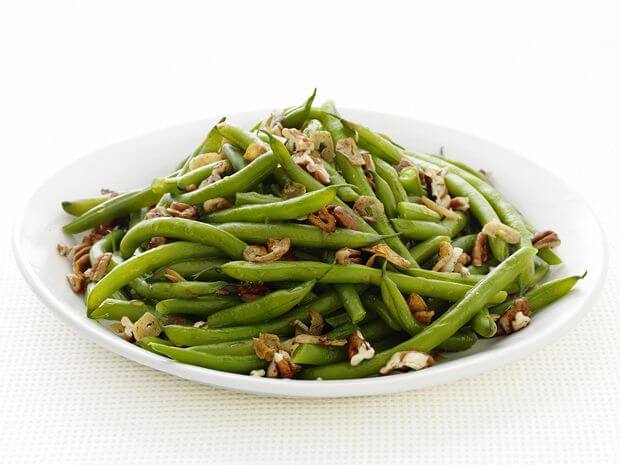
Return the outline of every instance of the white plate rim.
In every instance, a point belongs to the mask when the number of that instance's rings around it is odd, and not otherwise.
[[[130,360],[178,377],[201,383],[246,393],[283,397],[326,398],[364,396],[390,393],[423,388],[434,385],[444,384],[492,370],[520,359],[553,342],[572,328],[584,315],[585,311],[577,311],[562,325],[498,349],[474,354],[447,364],[438,364],[430,369],[393,376],[347,380],[335,380],[323,381],[270,379],[229,373],[182,364],[140,348],[119,338],[104,328],[96,329],[86,317],[65,311],[65,304],[51,292],[39,278],[24,254],[19,232],[23,229],[26,209],[20,212],[13,227],[12,244],[16,261],[25,280],[40,300],[60,319],[97,344]],[[580,304],[581,309],[590,307],[599,294],[604,283],[608,265],[608,244],[600,220],[587,201],[573,190],[566,182],[535,162],[509,149],[480,137],[465,133],[448,127],[414,119],[404,115],[383,113],[352,108],[343,108],[343,112],[352,111],[380,118],[396,118],[462,136],[478,143],[494,146],[523,160],[560,184],[583,203],[597,226],[596,236],[601,244],[600,268],[596,274],[598,278]],[[187,126],[199,122],[193,121],[159,129],[94,150],[70,162],[47,177],[30,196],[24,205],[29,205],[41,189],[45,186],[60,172],[79,160],[128,141]],[[234,113],[233,118],[256,114],[268,114],[268,109]]]

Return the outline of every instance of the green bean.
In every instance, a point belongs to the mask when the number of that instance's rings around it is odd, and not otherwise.
[[[382,352],[354,367],[344,363],[339,363],[308,369],[301,372],[301,377],[305,379],[314,379],[318,377],[325,379],[337,379],[356,378],[375,374],[385,365],[392,355],[400,351],[414,351],[428,352],[444,342],[461,328],[488,302],[489,298],[515,280],[530,263],[536,253],[536,249],[530,247],[520,249],[504,261],[492,272],[481,281],[457,303],[422,331],[406,341],[388,350]]]
[[[70,234],[75,234],[100,225],[107,222],[127,215],[133,211],[156,203],[161,196],[152,192],[150,188],[133,191],[113,197],[90,209],[85,213],[63,226],[63,232]]]
[[[136,342],[140,347],[144,349],[154,353],[159,353],[152,349],[151,350],[150,344],[153,343],[170,346],[173,344],[168,340],[157,337],[152,336],[148,336],[142,338]]]
[[[437,346],[437,349],[442,352],[458,352],[467,350],[473,346],[477,342],[477,338],[478,339],[474,331],[469,330],[460,330],[448,339],[442,343]]]
[[[263,264],[238,261],[226,263],[222,267],[222,272],[240,281],[267,282],[286,280],[303,281],[310,279],[317,279],[319,283],[334,284],[371,284],[381,286],[381,270],[360,265],[353,264],[345,265],[334,265],[317,262],[301,261],[281,261]],[[442,298],[453,301],[460,300],[472,286],[463,284],[409,276],[399,273],[388,272],[387,274],[396,284],[402,292],[409,293],[414,292],[424,296]],[[494,295],[493,301],[503,301],[507,295],[504,291]]]
[[[158,282],[156,283],[149,283],[141,278],[135,278],[128,283],[132,292],[144,298],[149,299],[160,300],[172,298],[188,298],[204,296],[213,294],[226,287],[229,283],[223,281],[211,282],[206,282],[184,281],[173,283]]]
[[[95,263],[102,254],[106,252],[113,252],[117,250],[122,239],[125,233],[123,230],[117,229],[112,231],[101,239],[93,244],[93,245],[89,251],[89,255],[91,263]],[[109,266],[112,267],[116,264],[112,261]]]
[[[546,248],[542,249],[539,249],[538,256],[550,265],[559,265],[563,263],[562,259],[550,248]]]
[[[274,195],[268,194],[261,194],[254,192],[239,192],[235,194],[235,205],[240,206],[248,205],[265,204],[270,204],[282,201],[283,199]]]
[[[242,240],[257,243],[266,243],[268,239],[281,239],[287,236],[295,246],[310,248],[318,248],[337,249],[345,247],[360,248],[380,241],[386,237],[374,232],[370,233],[340,228],[331,233],[325,232],[313,225],[291,224],[276,224],[240,223],[229,223],[218,225],[219,229],[229,233]]]
[[[188,349],[200,352],[208,353],[214,355],[255,355],[255,351],[252,338],[246,340],[232,341],[189,347]]]
[[[320,314],[328,314],[340,308],[342,304],[338,296],[333,290],[325,293],[315,300],[306,304],[301,305],[279,318],[258,325],[208,329],[174,325],[165,326],[164,331],[167,337],[175,344],[181,346],[192,346],[252,338],[257,336],[261,333],[270,333],[280,335],[287,335],[292,333],[291,323],[297,320],[308,322],[308,311],[312,309]]]
[[[217,125],[218,132],[227,140],[231,142],[238,147],[245,151],[253,143],[264,144],[256,134],[244,130],[234,125],[224,122]]]
[[[347,324],[353,325],[352,321],[347,312],[344,312],[333,315],[328,316],[330,317],[325,318],[325,321],[333,328]],[[367,323],[375,320],[379,317],[373,312],[366,312],[365,317],[357,323],[359,324]]]
[[[128,231],[121,242],[120,247],[121,255],[126,258],[131,256],[142,243],[152,238],[161,236],[184,240],[217,247],[232,258],[241,258],[247,244],[230,234],[214,226],[196,221],[182,218],[161,217],[141,222]],[[211,249],[202,249],[203,254]]]
[[[460,214],[460,219],[445,219],[438,223],[430,222],[426,221],[408,220],[398,218],[392,219],[392,223],[397,231],[407,238],[414,240],[425,240],[440,235],[454,237],[465,228],[468,222],[468,217],[464,214]]]
[[[405,299],[395,282],[383,271],[380,287],[382,300],[388,309],[392,317],[399,325],[401,329],[411,335],[419,333],[423,327],[413,316]]]
[[[221,160],[216,161],[189,171],[181,176],[175,178],[177,188],[184,189],[184,190],[188,188],[188,186],[193,185],[197,186],[205,179],[211,175],[215,168],[222,166],[222,163],[227,163]]]
[[[156,311],[163,315],[174,314],[181,314],[192,315],[202,317],[206,317],[218,311],[240,304],[240,299],[234,296],[214,296],[208,295],[194,299],[178,298],[173,298],[162,300],[156,304]]]
[[[528,301],[530,311],[534,312],[543,308],[558,300],[568,294],[579,280],[584,278],[585,274],[580,276],[578,275],[572,276],[550,281],[543,284],[528,291],[524,296]],[[514,303],[514,299],[492,307],[488,310],[495,314],[502,314]]]
[[[366,141],[376,149],[374,155],[379,157],[390,163],[395,164],[399,163],[403,159],[402,150],[389,141],[385,139],[368,128],[362,125],[347,120],[341,119],[343,125],[357,134],[359,138]]]
[[[385,338],[394,334],[394,330],[388,326],[385,322],[379,319],[359,325],[359,329],[364,336],[364,338],[370,342],[374,342]],[[351,335],[354,331],[358,329],[358,325],[351,323],[347,323],[330,331],[325,335],[330,339],[344,339]]]
[[[338,294],[343,305],[352,322],[356,324],[362,321],[366,316],[366,312],[354,285],[348,284],[341,284],[334,287]]]
[[[399,180],[399,175],[395,169],[390,164],[378,157],[373,157],[377,173],[388,183],[393,193],[396,203],[407,201],[407,192]]]
[[[495,336],[497,330],[497,326],[494,320],[490,315],[488,309],[484,308],[477,313],[476,313],[470,321],[471,328],[473,329],[475,333],[484,338],[489,338]]]
[[[216,223],[241,222],[267,222],[291,220],[303,217],[320,209],[331,203],[336,196],[337,192],[337,186],[329,186],[319,190],[310,192],[303,195],[279,202],[262,205],[249,205],[221,210],[207,215],[204,219],[209,222]]]
[[[146,312],[155,313],[152,307],[139,300],[131,300],[131,301],[108,298],[103,301],[101,305],[96,308],[89,316],[93,319],[120,320],[123,316],[127,316],[133,323],[137,320]]]
[[[154,271],[148,280],[152,282],[165,281],[169,280],[166,274],[169,270],[176,272],[184,278],[199,281],[222,280],[228,278],[219,271],[219,266],[227,262],[227,259],[217,258],[204,258],[200,259],[191,259],[172,263]],[[219,252],[218,249],[214,249],[214,256]]]
[[[286,111],[284,117],[282,125],[287,128],[301,128],[308,117],[314,100],[316,95],[316,87],[313,92],[309,98],[302,104],[296,107],[294,107]]]
[[[409,250],[411,254],[417,262],[422,263],[433,257],[437,253],[441,242],[449,242],[451,241],[449,236],[440,235],[428,239],[416,245]]]
[[[64,211],[69,214],[78,217],[100,204],[110,199],[110,196],[99,196],[101,197],[79,199],[71,201],[63,201],[61,205]]]
[[[328,160],[323,160],[323,164],[326,170],[330,177],[330,183],[333,185],[345,185],[344,187],[338,187],[338,194],[339,198],[346,202],[355,202],[359,198],[359,194],[354,190],[350,187],[348,187],[345,179]]]
[[[173,261],[204,256],[212,251],[210,247],[199,244],[184,242],[175,242],[170,244],[166,244],[150,250],[121,263],[113,268],[97,283],[89,294],[87,300],[87,307],[89,311],[93,310],[115,291],[130,283],[133,279]]]
[[[245,168],[248,164],[243,155],[237,148],[230,144],[223,144],[222,149],[222,153],[227,159],[231,165],[234,172],[238,172]]]
[[[337,167],[340,171],[347,182],[353,185],[357,188],[360,195],[374,196],[374,193],[361,166],[353,165],[347,157],[340,153],[336,152],[334,160]]]
[[[381,320],[390,328],[395,331],[400,331],[402,330],[399,323],[393,318],[389,310],[386,306],[384,302],[379,297],[372,294],[367,294],[362,297],[362,301],[364,305],[367,309],[371,310],[378,315]]]
[[[260,156],[241,170],[220,180],[195,190],[174,196],[174,200],[192,205],[200,204],[207,200],[220,197],[228,197],[233,196],[237,192],[250,190],[264,180],[268,175],[272,173],[276,166],[276,159],[273,154],[268,152]]]
[[[396,200],[392,190],[387,182],[378,174],[376,170],[369,170],[373,177],[375,185],[375,192],[376,196],[382,203],[385,209],[385,213],[388,218],[394,218],[398,216],[398,210]]]
[[[198,351],[154,343],[150,343],[149,347],[158,353],[165,355],[174,360],[183,363],[226,372],[248,374],[250,371],[266,367],[268,363],[260,359],[255,355],[238,356],[220,355],[216,355]]]
[[[400,202],[398,205],[398,212],[400,217],[404,219],[410,220],[414,220],[429,221],[439,223],[441,220],[441,216],[434,211],[423,205],[409,202]]]
[[[209,328],[219,328],[237,325],[248,325],[265,322],[281,316],[303,300],[312,289],[317,281],[313,280],[305,283],[294,288],[283,290],[278,290],[258,299],[221,310],[209,316],[208,321]]]
[[[410,166],[402,169],[399,175],[399,181],[408,194],[418,196],[423,196],[423,191],[420,179],[418,168],[414,166]]]

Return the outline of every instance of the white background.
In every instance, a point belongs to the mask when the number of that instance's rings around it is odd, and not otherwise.
[[[3,216],[0,246],[0,463],[130,463],[134,464],[253,463],[487,463],[495,465],[513,463],[619,463],[620,417],[618,247],[620,228],[618,191],[620,82],[620,9],[617,2],[334,2],[171,2],[103,1],[3,2],[0,8],[0,110]],[[28,194],[49,174],[88,151],[122,139],[184,121],[250,109],[285,106],[299,102],[317,85],[320,99],[335,98],[338,104],[407,115],[467,131],[514,149],[552,169],[586,195],[604,223],[611,245],[610,271],[603,294],[579,326],[554,345],[501,370],[449,385],[384,397],[336,400],[280,400],[241,395],[194,384],[133,364],[82,339],[51,316],[20,279],[11,256],[8,232],[12,217]],[[101,186],[109,182],[101,172]]]

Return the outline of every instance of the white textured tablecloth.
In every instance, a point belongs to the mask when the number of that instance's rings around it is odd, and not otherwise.
[[[618,463],[620,431],[619,263],[620,209],[617,199],[620,138],[618,132],[618,7],[610,2],[589,2],[559,10],[547,2],[520,2],[518,11],[505,9],[499,2],[459,2],[446,9],[441,5],[409,6],[401,10],[371,2],[307,4],[298,11],[288,3],[273,2],[250,5],[171,2],[15,2],[0,18],[0,33],[4,70],[0,73],[3,217],[0,237],[0,463],[13,464],[149,464],[367,464],[511,464]],[[344,105],[402,113],[469,131],[520,151],[564,177],[591,201],[604,223],[611,245],[610,271],[602,295],[580,324],[558,342],[517,363],[474,378],[419,391],[379,397],[329,400],[273,399],[233,393],[181,380],[136,364],[95,346],[55,319],[26,286],[13,262],[7,224],[26,194],[51,172],[90,149],[159,127],[212,114],[295,102],[316,83],[322,98],[333,97]],[[305,31],[321,21],[331,32],[308,36]],[[263,63],[267,53],[273,55],[269,67]]]

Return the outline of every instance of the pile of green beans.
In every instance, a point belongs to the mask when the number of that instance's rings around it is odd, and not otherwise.
[[[185,155],[175,171],[124,194],[86,197],[62,202],[63,211],[74,217],[62,228],[66,234],[91,233],[78,238],[69,282],[75,291],[84,293],[86,313],[141,348],[183,363],[234,373],[330,380],[377,376],[401,353],[421,352],[428,356],[469,350],[479,338],[491,338],[508,331],[505,320],[519,309],[521,330],[531,315],[568,294],[584,275],[543,281],[562,260],[552,249],[560,240],[544,243],[519,211],[492,185],[488,177],[460,161],[409,150],[364,125],[341,117],[331,101],[315,107],[316,91],[302,103],[274,113],[248,131],[222,118],[193,152]],[[270,355],[258,349],[266,334],[278,342]],[[497,225],[507,231],[504,235],[492,232]]]

